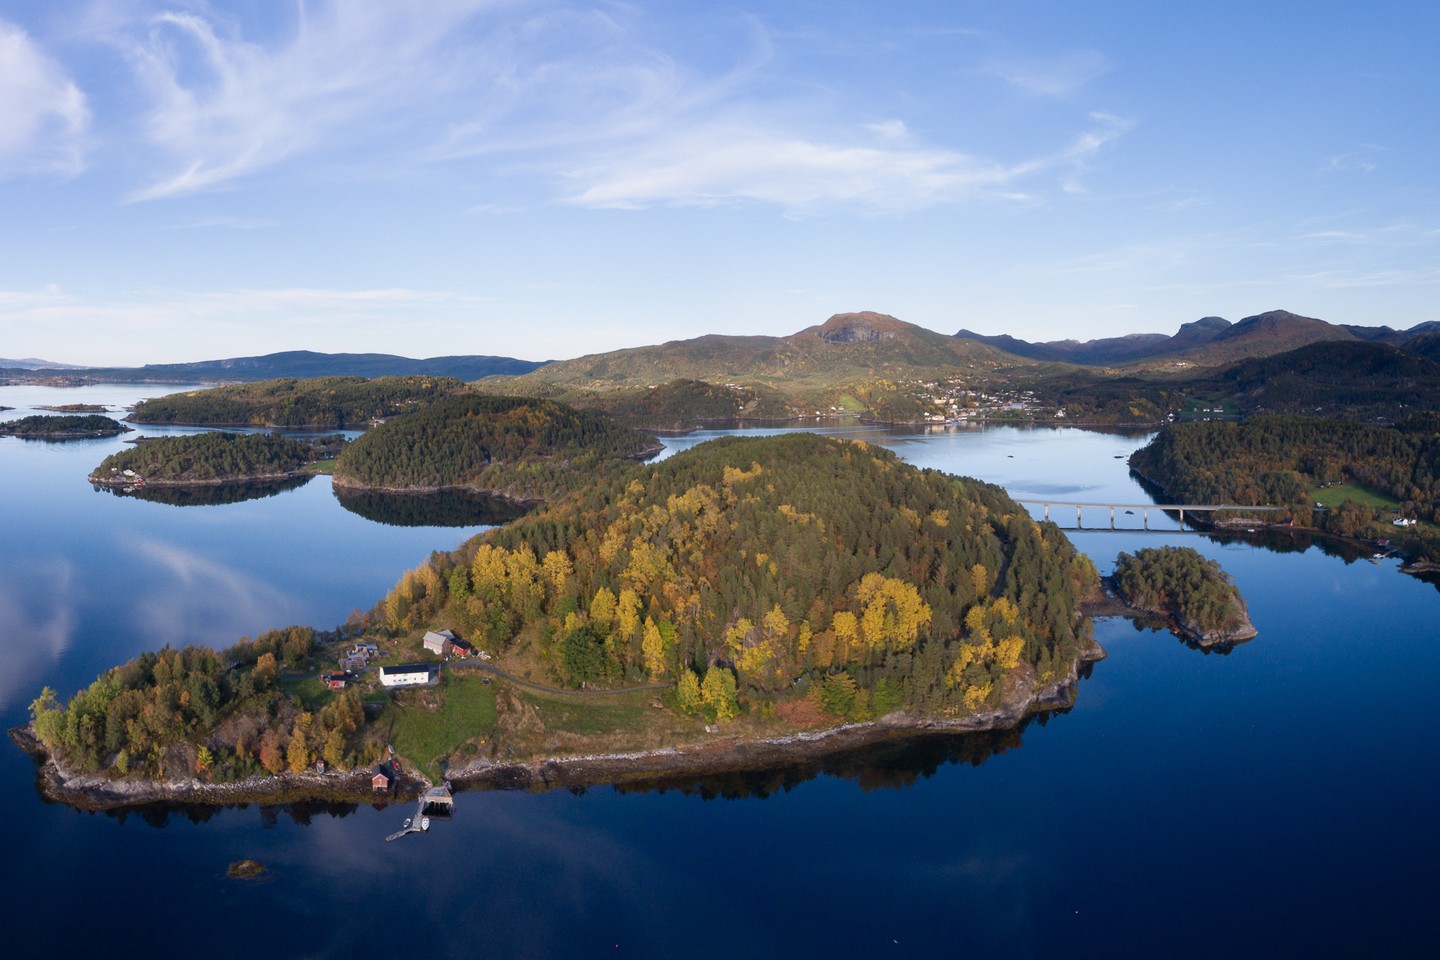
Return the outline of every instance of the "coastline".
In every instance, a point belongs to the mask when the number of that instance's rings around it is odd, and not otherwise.
[[[447,771],[447,779],[459,788],[547,791],[552,789],[640,783],[676,776],[704,776],[785,766],[882,743],[940,734],[960,734],[1015,728],[1032,715],[1070,708],[1075,703],[1082,667],[1106,658],[1106,652],[1093,639],[1086,641],[1065,674],[1043,685],[1028,688],[1010,702],[960,718],[935,717],[900,711],[874,721],[756,739],[722,736],[698,743],[635,751],[498,761],[481,759]],[[253,803],[278,804],[314,800],[373,803],[378,797],[370,787],[370,768],[332,773],[285,773],[220,784],[191,779],[170,781],[122,780],[64,770],[36,738],[29,724],[9,730],[10,738],[38,762],[36,787],[47,800],[87,810],[110,810],[157,804],[227,805]],[[432,784],[408,768],[397,791],[383,795],[385,802],[413,799]]]
[[[1187,643],[1205,650],[1227,647],[1253,639],[1259,633],[1250,620],[1242,600],[1239,604],[1244,623],[1233,631],[1207,631],[1181,619],[1175,611],[1138,605],[1125,598],[1116,588],[1113,577],[1102,577],[1101,581],[1105,594],[1103,599],[1096,600],[1083,608],[1089,616],[1119,616],[1133,619],[1163,621],[1169,629]]]
[[[205,487],[222,486],[230,484],[261,483],[294,479],[323,475],[316,471],[303,468],[295,470],[277,473],[244,475],[231,477],[204,479],[166,479],[101,477],[95,474],[87,475],[87,480],[94,485],[107,487],[122,488],[138,486],[151,487]]]

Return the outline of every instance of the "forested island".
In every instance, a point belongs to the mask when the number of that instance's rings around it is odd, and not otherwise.
[[[12,436],[29,439],[62,440],[98,438],[116,436],[132,430],[122,423],[106,416],[91,414],[87,415],[35,415],[8,421],[0,421],[0,436]]]
[[[1130,467],[1140,476],[1164,489],[1176,502],[1272,505],[1288,508],[1278,519],[1347,537],[1390,541],[1419,561],[1440,561],[1440,531],[1435,526],[1440,508],[1440,413],[1425,412],[1412,414],[1392,427],[1287,415],[1256,416],[1239,423],[1201,422],[1169,425],[1129,458]]]
[[[888,451],[861,443],[794,435],[714,440],[655,465],[604,477],[407,574],[374,610],[331,635],[293,627],[220,652],[191,648],[148,654],[110,671],[62,705],[48,689],[33,703],[32,745],[53,759],[46,774],[51,792],[69,801],[99,805],[178,797],[223,802],[287,789],[305,794],[351,789],[387,743],[395,745],[407,770],[469,782],[526,785],[616,781],[678,769],[729,768],[767,751],[822,752],[908,731],[985,729],[1016,724],[1030,711],[1068,703],[1081,662],[1100,656],[1079,604],[1097,591],[1096,571],[1053,525],[1036,523],[998,487],[906,465]],[[444,627],[487,654],[494,685],[459,664],[434,668],[434,685],[384,693],[369,670],[335,692],[296,675],[333,670],[355,637],[377,647],[372,665],[435,660],[420,645],[421,634]],[[590,691],[583,699],[566,699],[565,688]],[[322,759],[328,772],[320,781],[312,771]]]
[[[468,393],[442,398],[407,415],[377,426],[350,444],[337,459],[334,481],[337,488],[360,488],[416,493],[462,488],[522,501],[546,499],[634,466],[637,461],[657,454],[663,445],[649,434],[622,425],[603,413],[575,408],[549,400]]]
[[[333,376],[301,380],[286,378],[190,391],[140,401],[127,419],[136,423],[208,426],[287,427],[331,430],[363,427],[374,421],[411,411],[440,398],[465,390],[463,382],[449,377],[413,376],[390,376],[373,378]]]
[[[1258,633],[1249,619],[1246,605],[1232,580],[1215,561],[1206,558],[1193,548],[1166,546],[1119,554],[1111,581],[1117,594],[1132,608],[1168,618],[1178,634],[1202,648],[1232,645],[1252,638]]]
[[[108,456],[89,476],[90,482],[104,486],[129,487],[140,485],[162,485],[185,486],[281,480],[309,475],[313,464],[323,457],[335,455],[344,445],[344,437],[336,435],[299,440],[271,434],[238,434],[217,431],[185,436],[149,438],[131,448]]]

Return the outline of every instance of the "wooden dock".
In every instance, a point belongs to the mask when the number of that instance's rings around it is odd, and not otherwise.
[[[426,832],[429,827],[429,816],[431,812],[448,817],[453,814],[455,803],[448,783],[428,790],[419,800],[414,816],[406,821],[403,829],[386,837],[386,842],[391,842],[409,834]]]

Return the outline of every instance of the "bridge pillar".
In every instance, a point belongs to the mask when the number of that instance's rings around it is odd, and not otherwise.
[[[1182,507],[1179,511],[1179,522],[1183,530],[1184,522],[1184,510]]]
[[[1044,507],[1044,520],[1047,521],[1050,519],[1049,504],[1045,502]]]
[[[1081,506],[1077,504],[1076,508],[1077,514],[1077,529],[1083,529],[1083,525],[1081,515]]]
[[[1142,508],[1143,523],[1144,529],[1148,531],[1148,508]]]
[[[1113,531],[1115,528],[1115,508],[1112,504],[1110,507],[1110,526]]]

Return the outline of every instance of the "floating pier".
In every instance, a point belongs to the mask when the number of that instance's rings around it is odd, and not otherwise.
[[[443,816],[448,819],[454,812],[455,802],[448,783],[428,789],[419,801],[414,816],[406,819],[401,830],[386,837],[386,842],[390,842],[412,833],[422,833],[428,831],[430,824],[430,815]]]

